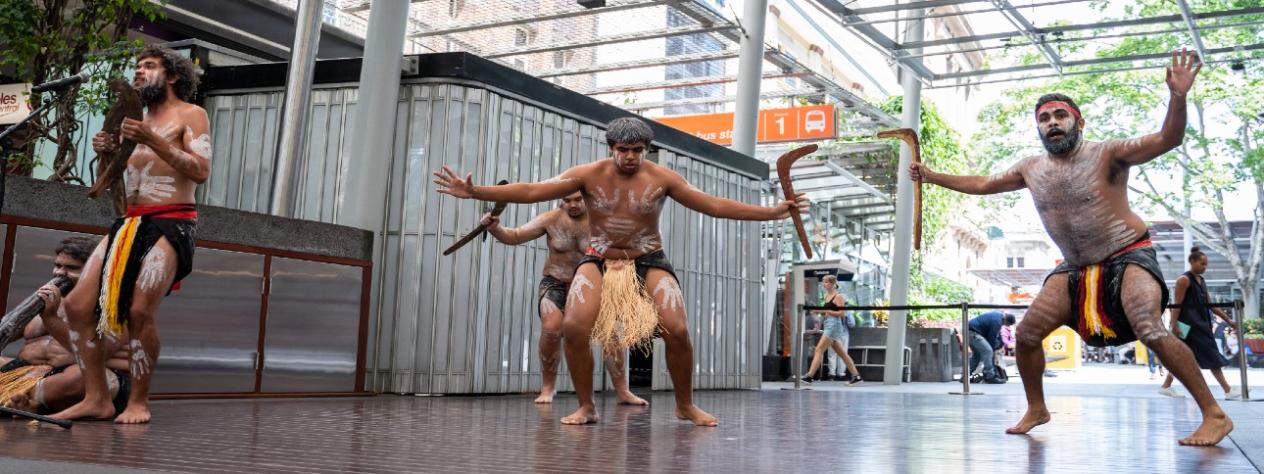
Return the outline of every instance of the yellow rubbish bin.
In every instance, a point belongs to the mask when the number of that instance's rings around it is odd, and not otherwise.
[[[1044,339],[1043,344],[1045,352],[1047,369],[1062,370],[1078,369],[1082,362],[1081,352],[1082,342],[1077,332],[1063,325]]]

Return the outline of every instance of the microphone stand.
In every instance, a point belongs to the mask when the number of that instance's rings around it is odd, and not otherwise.
[[[0,166],[0,215],[3,211],[4,196],[7,178],[8,158],[10,153],[14,151],[8,138],[10,134],[26,126],[30,121],[46,112],[56,101],[49,99],[45,99],[39,107],[32,111],[29,115],[0,132],[0,162],[3,162]]]

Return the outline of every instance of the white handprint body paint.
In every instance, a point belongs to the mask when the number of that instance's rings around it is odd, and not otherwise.
[[[190,151],[195,154],[209,160],[212,158],[212,147],[210,135],[204,132],[202,135],[198,136],[190,142]],[[186,127],[186,133],[191,136],[192,136],[194,132],[191,127]]]
[[[595,286],[587,277],[582,274],[577,274],[572,282],[570,290],[567,297],[567,306],[571,307],[577,302],[580,304],[587,303],[583,293],[585,288],[593,289]]]
[[[652,293],[656,297],[658,297],[661,305],[668,310],[673,311],[684,308],[684,302],[683,295],[679,287],[673,278],[661,278]]]
[[[140,288],[144,291],[150,291],[159,286],[166,278],[167,254],[153,247],[147,254],[142,262],[142,266],[138,281]]]
[[[174,184],[175,178],[168,176],[150,174],[155,162],[150,160],[141,171],[129,164],[127,170],[127,181],[126,186],[128,194],[151,200],[160,200],[170,198],[177,190]]]

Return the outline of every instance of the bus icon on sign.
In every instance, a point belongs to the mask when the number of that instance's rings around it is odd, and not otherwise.
[[[804,123],[805,131],[812,132],[812,131],[823,132],[826,130],[826,116],[824,112],[820,110],[810,110],[805,115]]]

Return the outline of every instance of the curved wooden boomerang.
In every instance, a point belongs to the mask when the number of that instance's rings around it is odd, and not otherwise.
[[[905,142],[911,149],[911,158],[913,163],[921,163],[919,139],[915,131],[909,128],[898,128],[900,129],[887,130],[879,132],[877,136],[883,138],[897,138]],[[915,250],[921,251],[922,229],[922,181],[918,179],[914,191],[914,228],[913,245]]]
[[[474,229],[444,251],[442,255],[447,256],[485,232],[487,227],[481,224]],[[507,207],[507,203],[503,202],[497,202],[491,211],[491,215],[495,217],[499,216]],[[502,180],[497,183],[497,186],[509,184],[508,180]]]
[[[126,211],[126,200],[123,175],[128,161],[136,146],[133,141],[124,139],[115,150],[97,157],[97,180],[89,190],[88,196],[94,199],[107,189],[111,191],[113,204],[118,215],[124,215]],[[116,101],[107,112],[102,130],[116,137],[120,135],[121,122],[126,118],[143,121],[143,108],[137,93],[125,79],[117,78],[109,82],[109,87],[116,97]]]
[[[817,145],[813,144],[792,150],[780,156],[776,163],[779,184],[781,185],[786,200],[796,200],[795,192],[792,185],[790,174],[791,167],[795,161],[817,150]],[[792,212],[791,215],[799,240],[807,258],[814,258],[804,226],[802,218],[799,212]]]

